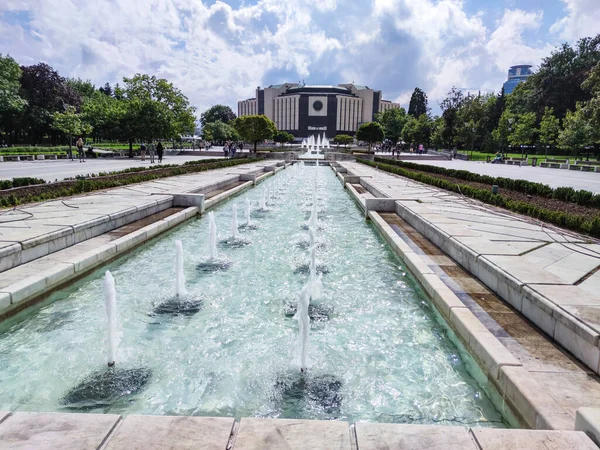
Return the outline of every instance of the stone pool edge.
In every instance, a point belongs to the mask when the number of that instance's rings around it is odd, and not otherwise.
[[[201,215],[206,211],[231,197],[251,188],[266,178],[274,175],[287,167],[287,163],[272,168],[264,173],[240,185],[235,186],[204,201],[204,194],[197,194],[201,197],[198,206],[191,206],[100,246],[76,256],[66,259],[52,268],[30,277],[25,278],[2,289],[0,293],[0,322],[35,305],[45,296],[65,285],[88,274],[94,270],[127,253],[194,217]],[[173,195],[173,203],[177,202],[177,195]],[[18,301],[11,301],[16,297]]]
[[[432,303],[469,352],[475,359],[488,378],[523,424],[533,429],[565,430],[565,426],[570,420],[570,416],[554,399],[541,395],[543,388],[523,366],[426,264],[393,230],[375,210],[368,210],[366,215],[425,290]],[[366,208],[365,198],[360,195],[343,174],[336,171],[338,177],[364,212]]]

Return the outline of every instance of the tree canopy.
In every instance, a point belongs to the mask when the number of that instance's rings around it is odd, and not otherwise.
[[[213,106],[203,113],[202,112],[200,120],[203,126],[209,123],[220,121],[226,124],[234,120],[236,116],[229,106],[223,105],[218,104]]]
[[[372,144],[383,141],[384,137],[384,132],[382,126],[377,122],[368,122],[360,126],[356,134],[356,138],[361,141],[367,142],[369,146],[369,150],[371,152]]]
[[[395,108],[393,109],[389,109],[376,115],[376,121],[381,124],[384,130],[385,138],[393,142],[394,144],[400,140],[404,126],[409,119],[404,108]]]
[[[418,117],[424,114],[429,114],[427,96],[424,91],[417,87],[413,92],[410,101],[409,105],[408,114],[414,117]]]
[[[242,138],[245,141],[253,143],[254,148],[254,152],[256,152],[258,143],[265,140],[273,138],[277,132],[274,122],[264,115],[252,115],[248,116],[238,117],[234,122],[234,127]]]

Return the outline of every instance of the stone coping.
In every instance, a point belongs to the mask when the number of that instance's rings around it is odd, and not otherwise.
[[[396,213],[531,321],[593,371],[600,374],[600,245],[590,238],[552,227],[541,227],[539,223],[436,188],[418,183],[356,163],[338,163],[349,172],[369,176],[359,181],[367,190],[387,198],[397,198],[400,192],[415,198],[397,201]]]
[[[190,206],[176,213],[157,220],[150,224],[115,239],[110,238],[105,234],[74,245],[0,273],[0,320],[21,310],[36,302],[43,295],[67,283],[116,258],[162,233],[203,212],[205,208],[210,208],[252,186],[255,182],[249,181],[204,201],[202,194],[202,206]],[[255,179],[261,180],[286,168],[285,164],[267,172],[260,170],[261,175]],[[195,189],[187,185],[188,190]]]
[[[512,450],[517,449],[540,450],[598,450],[592,441],[583,431],[562,431],[473,428],[426,425],[359,422],[355,424],[339,421],[243,418],[238,423],[232,418],[214,417],[166,416],[131,415],[124,417],[112,414],[54,413],[14,412],[0,422],[0,448],[48,450],[60,449],[79,450],[161,450],[166,448],[188,450],[377,450],[385,449],[437,450]]]
[[[82,242],[161,211],[173,206],[173,194],[207,193],[237,183],[243,177],[256,177],[268,171],[275,173],[282,168],[276,160],[253,162],[230,168],[225,168],[155,180],[64,199],[59,199],[37,204],[28,205],[6,211],[0,219],[0,273],[12,268]]]
[[[551,397],[538,396],[544,389],[512,354],[480,321],[454,292],[445,284],[420,255],[415,252],[382,218],[376,211],[370,210],[368,216],[374,225],[381,233],[386,241],[404,262],[410,271],[423,287],[437,309],[470,353],[476,359],[487,376],[506,402],[527,427],[532,428],[573,429],[572,420],[563,407]],[[365,201],[349,183],[345,185],[361,208],[365,209]],[[496,405],[502,411],[504,405]]]

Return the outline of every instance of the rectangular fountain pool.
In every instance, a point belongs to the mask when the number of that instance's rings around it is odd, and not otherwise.
[[[475,382],[473,362],[450,341],[447,329],[415,281],[364,217],[328,167],[291,167],[214,210],[219,240],[229,239],[233,204],[242,212],[247,198],[252,206],[251,227],[244,227],[245,219],[240,212],[239,245],[218,244],[217,256],[227,270],[202,271],[210,253],[207,216],[186,224],[54,294],[35,310],[19,315],[0,325],[0,410],[51,411],[77,410],[142,414],[275,417],[411,423],[426,423],[506,427],[506,422],[487,397],[493,388]],[[106,374],[107,334],[102,285],[105,270],[110,269],[116,283],[119,342],[115,368],[137,374],[132,389],[123,388],[124,395],[106,402],[73,402],[73,388],[94,374]],[[318,174],[317,269],[322,273],[323,297],[312,301],[307,373],[300,374],[296,362],[298,323],[292,316],[302,288],[307,281],[308,237],[307,226],[312,204],[315,170]],[[183,243],[185,280],[189,297],[202,302],[182,314],[174,314],[168,303],[175,294],[175,240]],[[276,192],[266,211],[258,211],[262,189]],[[140,376],[147,382],[143,388],[135,389]]]

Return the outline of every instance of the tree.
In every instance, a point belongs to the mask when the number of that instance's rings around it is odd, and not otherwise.
[[[563,130],[560,132],[558,141],[561,148],[572,151],[575,155],[580,150],[593,145],[599,141],[600,139],[589,121],[585,116],[584,105],[581,103],[577,103],[575,111],[568,111],[563,122]]]
[[[369,144],[369,152],[371,152],[372,144],[378,142],[382,141],[384,138],[384,132],[382,127],[379,123],[375,122],[370,122],[361,125],[358,129],[356,136],[358,140],[366,142]]]
[[[53,113],[53,122],[52,126],[67,137],[69,146],[69,150],[71,154],[72,141],[74,136],[83,135],[91,131],[91,126],[82,121],[80,117],[76,112],[75,107],[69,105],[63,113],[57,112]]]
[[[509,143],[514,146],[526,145],[530,145],[534,143],[536,134],[538,131],[536,128],[536,115],[533,111],[529,113],[523,114],[516,117],[516,123],[513,124],[512,131],[509,136]]]
[[[444,147],[444,138],[443,136],[444,122],[442,117],[435,117],[432,122],[432,130],[430,138],[431,142],[435,149],[440,149]]]
[[[99,88],[99,92],[100,92],[105,95],[110,97],[111,96],[113,95],[113,90],[109,83],[107,82],[104,86]]]
[[[410,100],[408,114],[414,117],[419,117],[423,114],[428,114],[428,103],[427,96],[421,89],[417,87],[414,91],[412,95]]]
[[[337,134],[333,140],[333,141],[339,145],[344,145],[345,148],[348,144],[350,144],[355,140],[352,136],[344,134]]]
[[[391,140],[394,144],[398,142],[402,134],[402,131],[408,119],[408,117],[404,108],[395,108],[393,109],[389,109],[376,115],[376,121],[382,125],[384,129],[385,138]]]
[[[14,59],[9,56],[4,57],[0,53],[0,131],[7,131],[13,127],[13,122],[14,116],[21,113],[28,103],[19,95],[20,85],[20,80],[22,72],[18,64]]]
[[[253,143],[254,147],[254,152],[256,153],[258,142],[273,138],[277,132],[275,124],[267,117],[263,115],[251,115],[237,118],[234,122],[234,127],[242,138],[245,141]]]
[[[123,100],[125,107],[125,113],[121,122],[123,134],[130,140],[130,157],[133,156],[132,146],[134,139],[153,140],[158,138],[169,139],[179,138],[183,135],[194,133],[196,126],[194,113],[196,108],[190,106],[187,97],[171,83],[164,79],[159,79],[154,76],[138,74],[131,78],[124,78]]]
[[[281,144],[281,147],[283,147],[283,144],[293,142],[295,138],[294,136],[288,133],[283,131],[278,131],[280,132],[277,132],[274,138],[274,141]]]
[[[207,141],[214,142],[223,142],[229,140],[238,140],[239,136],[236,130],[231,126],[220,121],[216,121],[205,125],[202,130],[202,138]]]
[[[81,103],[81,95],[67,84],[66,80],[48,65],[43,62],[33,66],[22,67],[21,88],[21,96],[26,99],[28,104],[24,112],[22,127],[30,133],[35,139],[40,140],[43,135],[53,131],[53,112],[64,112],[66,106],[72,106],[79,110]]]
[[[200,120],[203,126],[208,123],[219,121],[227,124],[228,123],[236,118],[236,116],[229,106],[221,105],[215,105],[200,115]]]
[[[511,119],[514,123],[514,116],[509,110],[505,110],[502,115],[495,130],[492,133],[493,138],[502,151],[507,148],[509,141],[509,137],[512,130]]]
[[[540,143],[544,146],[547,155],[547,147],[553,148],[557,143],[560,130],[560,123],[559,119],[554,116],[554,112],[552,108],[547,107],[540,123],[539,136]]]
[[[96,91],[95,87],[89,79],[85,81],[78,78],[73,78],[65,80],[68,87],[70,88],[78,94],[83,102],[84,100],[93,96]]]
[[[446,99],[444,99],[440,105],[442,111],[442,117],[444,121],[444,127],[442,135],[447,146],[447,148],[451,148],[455,145],[458,132],[458,127],[459,123],[458,118],[458,111],[461,107],[465,99],[461,91],[454,87],[448,93]]]
[[[93,136],[96,141],[102,139],[117,139],[122,136],[123,132],[124,119],[126,112],[126,106],[124,102],[113,97],[107,96],[98,89],[92,97],[85,100],[81,108],[82,119],[93,127]]]

